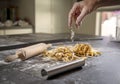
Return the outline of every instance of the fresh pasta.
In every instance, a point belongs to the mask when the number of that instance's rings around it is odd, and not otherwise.
[[[93,49],[91,45],[87,44],[76,44],[76,45],[69,47],[71,46],[61,46],[54,49],[49,50],[44,52],[44,56],[46,56],[50,58],[58,61],[62,61],[67,62],[72,61],[78,59],[82,57],[86,57],[91,56],[92,57],[93,56],[97,56],[101,54],[101,53]]]
[[[76,56],[81,56],[79,57],[83,56],[81,57],[90,56],[96,56],[101,55],[101,53],[94,49],[93,49],[91,45],[87,44],[76,44],[73,48],[73,52],[74,52]]]
[[[61,46],[63,47],[58,47],[55,49],[50,50],[45,52],[44,55],[49,57],[55,60],[64,61],[66,62],[78,59],[80,57],[75,56],[72,50],[70,50],[70,48],[66,46]]]

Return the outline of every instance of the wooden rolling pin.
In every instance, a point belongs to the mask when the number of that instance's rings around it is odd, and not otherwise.
[[[6,57],[4,61],[7,62],[11,62],[17,59],[18,59],[18,55],[14,54],[16,55],[11,55]]]
[[[16,51],[16,54],[14,55],[9,56],[5,58],[5,60],[6,62],[10,62],[15,60],[18,59],[25,60],[34,56],[36,56],[40,54],[46,50],[48,48],[52,46],[52,44],[38,43],[40,44],[37,44],[30,46],[22,48]]]
[[[29,58],[40,54],[46,50],[48,48],[52,46],[51,44],[39,43],[41,44],[39,44],[32,46],[27,47],[19,49],[16,53],[18,56],[18,58],[22,59],[20,60],[25,60]]]

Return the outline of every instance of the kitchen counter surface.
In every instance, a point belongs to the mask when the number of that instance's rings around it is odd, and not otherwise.
[[[0,36],[0,51],[3,50],[9,49],[8,50],[12,48],[17,48],[27,46],[33,44],[39,43],[42,42],[46,42],[44,43],[49,42],[53,42],[66,41],[70,41],[70,34],[45,34],[42,33],[38,34],[32,34],[18,35],[14,35],[4,36]],[[75,40],[84,40],[88,39],[86,40],[91,39],[91,40],[98,39],[103,39],[100,37],[89,35],[84,35],[78,34],[75,36]]]
[[[86,65],[81,68],[75,69],[64,73],[56,76],[48,80],[45,80],[41,79],[39,69],[44,66],[49,66],[49,61],[45,59],[44,60],[39,56],[32,58],[28,60],[24,61],[17,60],[11,63],[7,63],[2,60],[8,55],[14,54],[16,50],[16,49],[0,51],[0,84],[120,84],[120,52],[120,44],[116,42],[111,42],[110,43],[109,38],[105,38],[102,40],[83,40],[72,42],[68,41],[53,43],[54,46],[59,45],[66,44],[70,44],[72,45],[78,43],[87,43],[91,44],[94,48],[102,52],[102,55],[97,57],[89,58],[86,61]],[[54,65],[58,63],[52,61],[50,65]],[[8,44],[3,43],[6,45]]]

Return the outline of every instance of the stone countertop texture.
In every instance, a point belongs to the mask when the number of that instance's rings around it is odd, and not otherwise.
[[[37,56],[33,58],[23,61],[18,60],[14,62],[10,63],[7,63],[2,60],[7,56],[15,53],[16,49],[14,49],[4,50],[0,51],[0,84],[120,84],[120,43],[118,42],[111,42],[110,43],[109,38],[103,38],[103,40],[96,40],[86,39],[86,40],[84,39],[88,36],[84,36],[83,35],[83,40],[77,40],[74,42],[70,42],[69,40],[65,40],[65,42],[64,39],[60,37],[57,38],[62,39],[64,41],[54,42],[51,43],[55,46],[63,44],[64,46],[64,44],[68,45],[68,44],[72,45],[78,43],[88,43],[92,45],[93,47],[103,53],[102,54],[102,55],[97,57],[89,58],[86,61],[86,65],[81,68],[80,68],[63,73],[52,78],[48,80],[45,80],[41,79],[39,69],[45,66],[58,64],[56,62],[47,60],[43,60],[41,56]],[[32,36],[35,37],[32,34],[30,38],[28,34],[28,38],[27,37],[27,35],[25,35],[26,38],[22,37],[19,38],[18,37],[20,36],[4,36],[0,38],[1,40],[2,38],[4,43],[1,43],[2,48],[3,46],[5,47],[14,43],[15,45],[17,44],[22,45],[20,44],[27,42],[31,42],[35,40],[29,40],[28,39],[31,39],[32,39]],[[3,38],[7,38],[10,40],[6,42],[6,39]],[[89,38],[95,38],[97,37],[93,37],[89,36],[88,37]],[[46,34],[46,38],[49,36],[49,37],[53,37],[49,35],[48,36]],[[41,41],[39,39],[35,39],[37,40],[37,42]],[[81,38],[82,38],[82,36],[77,36]],[[67,39],[68,39],[68,37],[64,38]],[[38,36],[39,38],[40,36],[38,34]],[[63,37],[65,35],[61,36]],[[23,40],[24,39],[25,39],[27,40]],[[37,34],[36,36],[37,38]]]

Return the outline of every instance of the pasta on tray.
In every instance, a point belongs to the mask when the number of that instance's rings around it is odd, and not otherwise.
[[[73,46],[61,46],[54,49],[48,50],[43,53],[44,56],[50,57],[50,58],[58,61],[62,61],[67,62],[72,61],[78,59],[80,59],[82,57],[86,57],[91,56],[89,57],[101,55],[101,53],[93,49],[91,45],[87,44],[77,44]]]

